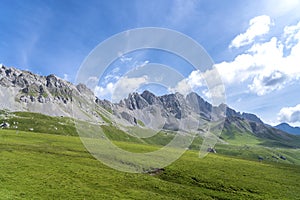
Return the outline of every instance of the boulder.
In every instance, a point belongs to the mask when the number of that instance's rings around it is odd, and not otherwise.
[[[211,147],[207,149],[207,152],[213,153],[217,153],[215,149],[212,147]]]
[[[0,124],[0,127],[3,128],[9,128],[10,126],[11,125],[7,122],[4,122]]]

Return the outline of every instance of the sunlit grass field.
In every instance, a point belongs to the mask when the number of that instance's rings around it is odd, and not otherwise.
[[[156,175],[123,173],[107,167],[90,155],[82,144],[80,138],[76,136],[70,136],[9,130],[0,130],[0,199],[300,199],[300,165],[288,164],[266,160],[260,162],[253,157],[242,154],[239,146],[217,146],[216,149],[221,153],[211,154],[200,160],[197,150],[189,150],[179,159]],[[140,149],[146,149],[150,151],[159,148],[154,145],[121,141],[114,141],[119,146],[134,152]],[[262,154],[269,151],[260,150]],[[254,146],[252,152],[257,153]],[[291,152],[286,150],[285,156]]]

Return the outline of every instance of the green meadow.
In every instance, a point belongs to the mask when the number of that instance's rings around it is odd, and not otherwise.
[[[179,159],[156,174],[134,174],[117,171],[106,166],[89,154],[78,136],[39,133],[1,129],[0,134],[0,199],[300,199],[300,166],[296,163],[280,161],[264,160],[260,162],[253,156],[259,153],[263,156],[273,153],[268,149],[252,146],[245,150],[245,146],[227,145],[220,145],[216,146],[217,154],[210,154],[204,158],[199,158],[197,150],[189,150]],[[134,151],[141,149],[149,151],[157,149],[159,146],[153,144],[119,141],[123,138],[116,138],[115,144],[122,148]],[[291,150],[279,149],[276,153],[283,153],[292,158],[300,154]]]

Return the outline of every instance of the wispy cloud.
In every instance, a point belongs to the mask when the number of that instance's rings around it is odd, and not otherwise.
[[[278,0],[265,0],[267,1],[262,1],[262,2],[264,6],[263,6],[266,12],[268,12],[274,16],[279,17],[277,16],[281,17],[286,14],[288,14],[294,17],[295,17],[299,16],[299,12],[300,0],[284,0],[286,1]]]
[[[121,58],[120,59],[122,63],[124,63],[132,61],[133,58],[131,57],[127,57],[123,55],[119,57]]]
[[[167,20],[168,24],[170,24],[174,26],[180,26],[184,25],[184,22],[196,16],[197,16],[197,5],[199,2],[200,1],[193,0],[185,1],[179,0],[175,0],[171,6],[171,10],[168,16]]]

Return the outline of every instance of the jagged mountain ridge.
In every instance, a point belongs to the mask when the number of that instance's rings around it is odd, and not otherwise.
[[[221,111],[226,110],[225,114],[227,119],[236,118],[243,119],[249,121],[256,122],[254,123],[265,124],[260,118],[253,114],[249,113],[242,113],[238,112],[224,104],[219,105],[218,107],[214,107],[209,103],[202,98],[196,93],[192,92],[185,97],[178,93],[172,94],[168,94],[161,96],[156,96],[152,93],[146,90],[141,94],[135,93],[127,95],[129,96],[121,101],[118,105],[124,106],[131,110],[137,110],[142,109],[150,105],[160,105],[164,107],[164,109],[173,114],[176,118],[180,119],[182,116],[186,116],[191,110],[199,115],[204,118],[209,120],[214,118],[213,114],[219,114],[218,109]],[[216,110],[213,112],[214,108]],[[226,109],[223,108],[226,107]]]
[[[233,132],[238,131],[239,134],[250,134],[258,138],[269,140],[268,144],[273,145],[279,145],[287,147],[299,147],[299,138],[289,134],[285,132],[274,128],[266,124],[264,124],[262,120],[255,115],[250,113],[241,113],[234,110],[228,107],[224,104],[219,105],[218,107],[214,107],[203,99],[196,93],[190,93],[185,97],[179,93],[173,94],[169,94],[158,97],[148,91],[144,91],[142,94],[134,93],[135,94],[130,94],[127,98],[120,102],[121,105],[126,107],[130,110],[137,110],[144,109],[148,106],[153,105],[161,105],[164,109],[170,111],[167,113],[173,114],[175,118],[185,117],[189,113],[194,112],[201,116],[201,118],[208,120],[214,120],[215,116],[214,115],[219,113],[218,110],[222,110],[222,107],[226,107],[226,118],[224,122],[224,127],[223,134],[229,134],[233,137]],[[196,101],[192,101],[193,97],[197,99]],[[167,129],[170,127],[166,127]]]
[[[212,105],[204,100],[197,93],[191,93],[184,99],[183,95],[178,93],[174,94],[168,94],[158,97],[148,91],[145,91],[141,94],[135,93],[131,94],[124,100],[117,104],[113,104],[106,100],[101,100],[94,96],[93,92],[83,84],[75,86],[71,83],[60,78],[52,74],[47,76],[42,76],[34,74],[28,71],[19,70],[14,68],[7,68],[3,66],[0,69],[0,82],[1,92],[0,94],[3,100],[1,102],[1,109],[15,110],[16,109],[23,109],[19,106],[10,106],[5,104],[5,97],[10,96],[8,90],[10,90],[15,95],[14,98],[15,102],[28,104],[29,103],[55,103],[65,105],[73,102],[77,98],[82,97],[107,109],[112,108],[117,106],[122,107],[126,107],[130,110],[142,109],[149,105],[161,105],[169,112],[175,114],[175,117],[179,119],[182,115],[186,115],[185,110],[189,103],[193,111],[207,118],[212,117],[208,115],[212,110]],[[232,109],[227,108],[226,114],[227,118],[232,116],[239,117],[253,121],[263,123],[258,117],[252,114],[246,113],[241,114]],[[193,102],[199,102],[196,106]],[[47,115],[52,113],[43,113]]]
[[[226,108],[224,128],[230,131],[233,127],[242,133],[246,132],[252,134],[257,137],[278,140],[292,141],[294,137],[281,131],[264,124],[255,114],[237,112],[223,104],[216,107],[207,102],[195,93],[191,93],[185,97],[179,93],[157,96],[146,90],[142,94],[134,93],[130,94],[118,103],[112,103],[106,100],[101,100],[94,96],[93,92],[83,84],[75,85],[59,78],[54,75],[44,76],[37,75],[30,72],[2,66],[0,69],[0,109],[6,109],[12,111],[31,111],[53,116],[68,116],[86,120],[94,120],[103,121],[103,110],[113,113],[116,119],[121,119],[125,126],[140,126],[139,120],[147,127],[152,129],[183,130],[187,129],[198,130],[199,124],[217,120],[222,111]]]

